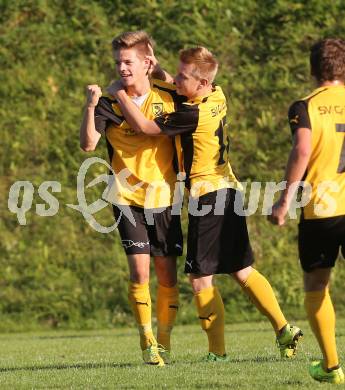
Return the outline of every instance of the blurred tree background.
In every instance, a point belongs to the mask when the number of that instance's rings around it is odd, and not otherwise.
[[[189,0],[146,0],[96,0],[1,0],[0,5],[0,123],[1,127],[0,160],[0,308],[1,314],[0,329],[9,331],[34,328],[38,326],[83,328],[108,327],[132,323],[127,298],[128,275],[126,261],[117,232],[102,234],[94,231],[77,211],[66,207],[67,203],[76,204],[76,178],[80,165],[87,157],[98,156],[107,159],[105,141],[100,142],[96,152],[87,155],[79,149],[79,129],[85,97],[85,85],[96,82],[104,88],[115,76],[111,48],[111,39],[122,31],[144,29],[156,40],[156,53],[163,66],[173,74],[177,63],[177,50],[192,45],[205,45],[216,54],[220,62],[220,70],[216,82],[222,86],[229,100],[229,133],[231,141],[231,162],[240,181],[281,181],[291,141],[286,116],[288,107],[292,101],[305,95],[314,88],[309,75],[308,51],[311,44],[322,37],[345,37],[345,4],[343,0],[288,1],[284,0]],[[286,313],[294,318],[303,316],[302,284],[297,255],[297,222],[290,221],[285,229],[273,228],[259,210],[248,221],[258,269],[269,278]],[[227,322],[262,318],[232,280],[222,275],[217,279],[225,301]],[[16,216],[8,210],[7,202],[10,186],[18,180],[32,181],[35,191],[32,208],[26,213],[27,225],[21,227]],[[43,202],[37,194],[39,185],[48,179],[61,182],[61,192],[55,194],[61,207],[55,216],[43,218],[36,214],[35,205]],[[197,322],[191,291],[183,271],[184,259],[179,259],[181,303],[178,319],[180,323]],[[340,262],[331,283],[338,313],[345,312],[345,298],[343,292],[344,265]],[[97,214],[97,219],[108,226],[113,223],[111,206]],[[101,184],[87,190],[88,203],[103,191]],[[104,165],[89,172],[87,182],[106,170]],[[151,290],[155,291],[156,281],[152,273]]]

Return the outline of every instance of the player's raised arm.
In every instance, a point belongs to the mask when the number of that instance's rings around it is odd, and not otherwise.
[[[149,50],[150,54],[145,57],[150,61],[151,65],[150,70],[151,77],[164,81],[168,83],[172,84],[174,81],[173,77],[161,67],[157,59],[154,54],[153,49],[151,45],[148,45]]]
[[[95,109],[98,103],[99,99],[102,94],[101,88],[97,85],[87,85],[87,95],[86,104],[83,117],[82,123],[80,129],[80,146],[83,150],[87,152],[95,150],[97,144],[101,136],[100,132],[96,130],[95,123]]]

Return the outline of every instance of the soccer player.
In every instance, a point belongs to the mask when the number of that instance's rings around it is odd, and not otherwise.
[[[119,81],[112,87],[120,106],[123,114],[134,130],[160,138],[165,135],[175,136],[175,146],[181,145],[183,150],[183,163],[180,168],[187,174],[186,185],[190,191],[189,210],[188,245],[185,271],[189,275],[202,328],[206,331],[209,343],[209,353],[206,360],[213,361],[227,360],[224,339],[224,306],[220,293],[212,282],[214,274],[231,274],[261,312],[268,317],[274,328],[282,357],[290,358],[295,355],[298,340],[302,333],[298,327],[289,325],[280,308],[272,288],[266,278],[252,267],[253,257],[248,235],[245,217],[237,214],[234,207],[242,207],[241,197],[235,189],[237,181],[231,170],[228,157],[228,140],[225,127],[227,105],[225,97],[220,87],[212,84],[218,70],[218,64],[213,54],[203,47],[195,47],[180,51],[180,61],[175,79],[177,95],[186,96],[187,102],[177,102],[176,111],[171,113],[166,112],[152,120],[144,116],[133,103]],[[197,209],[197,203],[202,209]]]
[[[300,262],[303,270],[305,297],[305,308],[311,328],[316,337],[323,355],[323,360],[312,362],[309,371],[311,376],[318,381],[334,383],[344,383],[344,375],[338,359],[335,337],[335,313],[329,291],[330,276],[340,249],[345,257],[345,85],[345,41],[340,39],[324,39],[311,46],[310,57],[311,75],[316,79],[317,87],[310,95],[293,103],[290,107],[288,116],[293,138],[293,144],[288,161],[285,175],[286,187],[277,203],[274,205],[270,219],[274,224],[283,226],[293,193],[292,186],[303,179],[311,186],[310,201],[302,210],[299,226],[298,242]]]
[[[176,256],[182,254],[182,235],[179,216],[171,213],[176,176],[173,166],[174,150],[171,137],[165,136],[155,138],[134,132],[124,118],[119,105],[116,101],[106,97],[101,97],[102,91],[98,85],[88,85],[86,107],[80,131],[80,146],[85,151],[93,151],[103,133],[105,136],[117,187],[112,190],[113,208],[122,242],[128,261],[130,276],[128,295],[140,334],[140,343],[145,363],[161,366],[170,361],[170,335],[178,308],[178,295],[176,265]],[[162,86],[160,80],[149,80],[150,60],[145,57],[151,53],[152,40],[144,31],[122,33],[112,41],[117,71],[126,91],[138,109],[147,119],[152,120],[162,112],[170,112],[174,110],[175,100],[179,98],[172,87]],[[157,341],[154,336],[151,325],[151,300],[149,286],[150,256],[154,256],[154,263],[158,281],[157,300]],[[129,207],[131,216],[122,212],[124,207]]]

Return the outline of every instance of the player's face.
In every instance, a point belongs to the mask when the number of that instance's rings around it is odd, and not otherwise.
[[[176,86],[176,90],[179,95],[185,95],[188,99],[192,99],[197,96],[200,90],[200,79],[193,76],[194,64],[186,64],[180,61],[177,74],[174,79]]]
[[[116,68],[119,75],[125,87],[129,87],[134,86],[141,82],[148,77],[148,73],[149,61],[145,59],[140,56],[135,48],[129,49],[121,49],[115,52],[115,58]]]

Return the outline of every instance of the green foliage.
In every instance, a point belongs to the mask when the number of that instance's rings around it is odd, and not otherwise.
[[[195,44],[205,45],[217,54],[220,64],[218,79],[229,99],[229,114],[232,166],[242,181],[280,181],[291,141],[286,121],[286,112],[290,103],[313,88],[309,76],[307,52],[311,43],[324,36],[343,36],[345,32],[345,8],[342,0],[280,1],[263,0],[217,1],[203,0],[97,1],[16,0],[0,2],[0,84],[2,141],[0,147],[0,233],[0,306],[4,327],[18,328],[23,320],[30,327],[38,323],[54,326],[110,326],[126,323],[129,313],[126,288],[128,278],[125,258],[116,232],[106,235],[94,232],[79,213],[66,207],[67,203],[76,203],[76,176],[81,163],[88,157],[79,150],[78,132],[84,101],[84,89],[87,84],[96,82],[104,87],[115,77],[110,44],[112,37],[123,31],[145,29],[155,37],[157,55],[168,71],[174,73],[178,49]],[[293,220],[284,230],[273,229],[259,213],[248,219],[258,267],[271,281],[288,315],[299,316],[302,312],[301,281],[296,248],[296,224]],[[8,189],[17,180],[31,180],[36,190],[33,205],[27,216],[27,226],[21,226],[7,208]],[[259,316],[235,283],[228,278],[222,276],[219,280],[227,310],[227,319],[232,322]],[[58,214],[49,218],[36,217],[35,206],[43,201],[37,196],[38,185],[47,180],[60,181],[62,192],[54,194],[61,204]],[[178,320],[186,324],[195,318],[191,290],[183,273],[182,258],[179,267],[182,306]],[[333,284],[338,310],[344,310],[345,306],[342,290],[343,266],[339,265]],[[110,207],[97,216],[105,225],[113,224]],[[105,143],[101,143],[93,156],[107,158]],[[97,186],[89,191],[88,199],[96,198],[103,189]],[[91,175],[97,176],[102,170],[95,168]]]

